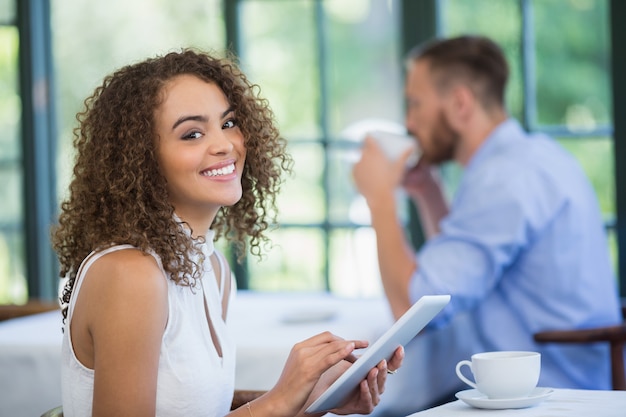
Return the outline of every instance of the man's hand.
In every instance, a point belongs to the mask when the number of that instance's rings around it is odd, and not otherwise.
[[[411,153],[411,149],[407,149],[400,158],[394,161],[388,159],[376,142],[371,137],[366,137],[363,145],[361,159],[353,166],[353,176],[357,189],[365,198],[371,208],[371,204],[382,199],[393,198],[394,190],[402,184],[406,168],[405,164]]]

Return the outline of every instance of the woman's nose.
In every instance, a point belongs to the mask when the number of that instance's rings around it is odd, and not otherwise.
[[[209,143],[209,151],[214,154],[227,154],[233,150],[233,144],[225,130],[220,130],[214,134]]]

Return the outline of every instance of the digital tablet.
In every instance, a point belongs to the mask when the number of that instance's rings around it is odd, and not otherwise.
[[[389,360],[399,346],[403,346],[416,336],[426,325],[437,314],[447,305],[450,299],[450,295],[436,295],[432,296],[423,296],[380,337],[376,342],[366,349],[362,355],[318,398],[306,409],[307,414],[330,410],[340,406],[367,375],[369,371],[373,368],[383,359]]]

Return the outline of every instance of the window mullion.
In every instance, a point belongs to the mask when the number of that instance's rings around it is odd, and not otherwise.
[[[522,42],[521,46],[521,50],[523,94],[523,116],[522,124],[529,130],[536,129],[537,117],[536,93],[535,52],[534,22],[533,15],[532,0],[520,0],[521,30],[521,38]]]
[[[57,297],[57,275],[58,267],[50,243],[49,229],[56,216],[56,200],[55,149],[56,145],[55,128],[55,119],[52,105],[53,87],[50,18],[50,0],[19,0],[17,9],[20,45],[20,93],[22,101],[22,128],[25,216],[25,232],[29,296],[44,299],[52,299]]]
[[[324,249],[324,253],[323,257],[324,261],[323,271],[324,277],[324,286],[326,290],[330,290],[330,260],[329,262],[330,232],[331,226],[329,217],[330,209],[330,189],[329,166],[330,160],[329,150],[330,130],[328,117],[329,111],[328,51],[328,47],[326,21],[325,11],[321,0],[314,0],[315,4],[315,11],[314,16],[317,35],[317,45],[319,76],[319,84],[320,96],[318,106],[319,123],[322,135],[321,143],[324,151],[324,163],[322,177],[324,192],[323,212],[324,220],[323,229]]]
[[[622,23],[626,15],[626,3],[622,0],[610,0],[610,6],[609,21],[611,25],[611,44],[612,72],[613,112],[615,177],[616,199],[616,230],[618,245],[618,267],[620,296],[626,298],[626,173],[626,127],[623,116],[626,111],[626,99],[624,94],[626,90],[626,53],[621,45],[623,40],[626,36],[626,26]]]

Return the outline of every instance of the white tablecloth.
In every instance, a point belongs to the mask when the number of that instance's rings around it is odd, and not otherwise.
[[[241,389],[270,389],[277,380],[292,346],[298,342],[326,330],[344,338],[364,339],[373,342],[392,324],[392,317],[385,299],[347,299],[334,297],[328,294],[251,293],[240,291],[229,317],[237,342],[236,388]],[[50,312],[21,318],[0,322],[0,416],[15,417],[35,417],[61,403],[60,372],[61,316],[59,312]],[[471,353],[452,355],[450,350],[467,342],[472,332],[465,329],[462,317],[459,323],[441,330],[420,335],[406,347],[406,357],[404,365],[397,374],[389,377],[385,394],[374,416],[394,416],[405,415],[428,406],[442,394],[462,387],[454,373],[454,365],[459,360],[469,357]]]
[[[278,379],[284,364],[293,345],[314,335],[328,330],[345,339],[361,339],[374,341],[392,324],[393,320],[387,304],[383,299],[353,299],[337,298],[325,293],[319,294],[276,294],[239,292],[232,312],[228,319],[232,324],[236,334],[237,346],[236,389],[270,389]]]
[[[522,417],[626,417],[626,391],[603,391],[581,390],[555,389],[555,393],[543,402],[530,408],[509,410],[484,410],[473,408],[459,400],[437,407],[411,415],[410,417],[454,417],[477,416],[502,417],[511,416]]]

